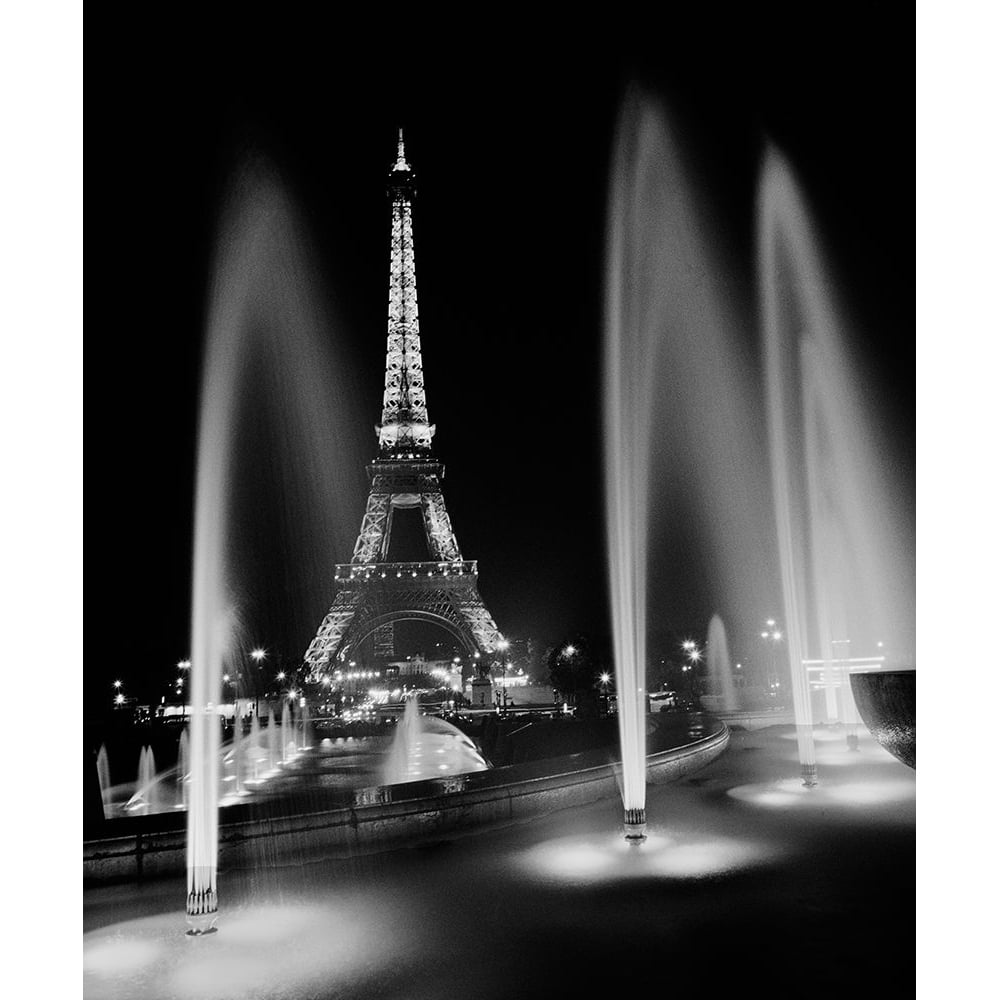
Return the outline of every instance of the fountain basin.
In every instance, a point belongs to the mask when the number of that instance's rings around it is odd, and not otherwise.
[[[851,688],[858,711],[868,730],[880,745],[899,760],[915,770],[916,744],[915,669],[904,670],[857,672],[850,674]]]
[[[446,833],[518,822],[542,814],[619,795],[621,765],[596,751],[439,779],[356,790],[352,804],[323,809],[314,796],[291,797],[277,801],[228,807],[219,816],[219,868],[265,867],[291,860],[372,853],[400,844],[432,839]],[[105,824],[105,837],[84,842],[84,884],[150,875],[183,873],[186,865],[185,821],[182,815],[163,814],[116,819]],[[730,729],[717,721],[699,739],[647,756],[647,781],[653,785],[678,780],[711,763],[727,749]]]

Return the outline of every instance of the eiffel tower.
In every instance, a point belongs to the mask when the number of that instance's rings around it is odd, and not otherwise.
[[[400,128],[396,160],[389,174],[388,191],[392,204],[388,331],[382,421],[376,428],[379,454],[366,468],[372,486],[351,562],[335,566],[336,598],[304,656],[310,681],[319,682],[371,634],[383,639],[395,621],[410,620],[430,621],[446,629],[479,664],[484,675],[503,637],[479,594],[477,562],[463,559],[443,498],[444,465],[433,457],[431,443],[436,429],[428,420],[421,355],[412,229],[412,204],[415,194],[415,177],[405,155],[403,132]],[[420,507],[430,560],[418,562],[387,562],[395,510]]]

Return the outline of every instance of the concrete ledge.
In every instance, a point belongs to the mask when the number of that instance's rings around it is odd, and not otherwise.
[[[747,731],[756,731],[773,726],[786,725],[794,725],[795,721],[794,712],[790,709],[764,709],[762,710],[739,710],[730,712],[720,711],[711,713],[715,718],[719,719],[732,729],[743,729]]]
[[[274,867],[322,858],[374,853],[402,842],[419,842],[452,832],[519,822],[539,814],[584,804],[618,794],[620,763],[609,763],[525,779],[525,767],[518,765],[492,770],[490,785],[370,804],[225,822],[225,811],[219,818],[219,869]],[[132,825],[127,835],[83,842],[84,884],[183,873],[186,869],[186,834],[183,813],[168,817],[168,829],[157,829],[148,824]],[[724,752],[730,739],[729,729],[723,724],[710,734],[691,743],[648,756],[647,782],[657,784],[678,780],[712,762]],[[571,758],[555,758],[549,762],[555,769],[574,766]]]

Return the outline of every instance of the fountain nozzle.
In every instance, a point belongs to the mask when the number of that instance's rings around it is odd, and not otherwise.
[[[646,818],[644,808],[637,809],[626,809],[624,823],[625,839],[629,844],[637,845],[645,841]]]
[[[216,933],[218,929],[215,925],[218,915],[218,906],[217,893],[212,889],[191,892],[188,894],[186,911],[188,927],[187,936],[196,937]]]
[[[803,782],[803,786],[807,788],[812,788],[818,786],[817,769],[815,764],[809,765],[803,763],[801,771]]]

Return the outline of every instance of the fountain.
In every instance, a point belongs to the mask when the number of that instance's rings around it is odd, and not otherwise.
[[[604,455],[610,590],[622,765],[622,786],[626,839],[638,843],[644,839],[646,766],[645,745],[646,593],[650,443],[652,422],[654,361],[660,329],[651,314],[660,258],[655,226],[651,229],[647,187],[657,166],[647,143],[643,115],[634,97],[626,102],[618,124],[609,198],[604,333]]]
[[[155,758],[152,748],[147,745],[141,748],[134,793],[125,805],[125,811],[143,814],[154,813],[160,810],[160,801],[161,797],[160,784],[156,773]]]
[[[883,429],[861,387],[862,367],[852,358],[843,307],[836,299],[834,280],[824,262],[801,191],[787,162],[772,148],[765,155],[758,199],[758,255],[772,480],[800,761],[805,784],[816,782],[816,761],[812,735],[813,713],[805,660],[810,649],[820,656],[827,711],[847,724],[849,745],[858,719],[848,683],[850,656],[836,656],[835,647],[874,651],[883,645],[880,636],[891,636],[897,649],[911,647],[914,620],[911,546],[905,518],[900,515],[901,484],[895,482]]]
[[[258,716],[255,711],[251,718],[249,738],[249,747],[251,766],[251,776],[250,780],[255,783],[259,780],[260,742],[260,732]]]
[[[309,737],[310,729],[308,705],[303,698],[300,724],[301,732],[301,749],[305,750],[309,748],[311,744],[310,735]]]
[[[382,783],[388,785],[487,770],[488,765],[471,740],[458,729],[443,719],[421,715],[417,698],[411,695],[406,701],[402,718],[398,723],[382,771]]]
[[[294,732],[292,731],[291,716],[291,710],[288,700],[283,704],[281,719],[281,735],[280,739],[281,749],[281,761],[283,764],[287,762],[289,755],[289,745],[294,750]],[[291,731],[293,741],[289,744],[289,735]]]
[[[278,765],[280,753],[279,746],[279,738],[276,727],[276,723],[273,711],[269,706],[268,713],[267,740],[269,770],[274,770]]]
[[[661,564],[680,534],[700,544],[716,581],[713,598],[728,619],[754,620],[761,596],[781,580],[800,766],[807,786],[817,781],[811,697],[805,662],[810,651],[819,655],[828,716],[845,724],[850,747],[857,718],[847,679],[849,667],[860,658],[844,653],[848,637],[859,654],[872,652],[883,635],[905,648],[914,617],[906,521],[888,500],[905,494],[880,456],[890,453],[863,387],[865,371],[850,354],[804,207],[787,165],[773,152],[765,161],[758,202],[758,248],[765,393],[755,384],[754,331],[727,276],[733,270],[710,212],[703,205],[670,118],[640,91],[634,88],[625,101],[617,129],[610,193],[605,334],[605,458],[610,581],[626,797],[638,809],[642,797],[641,710],[636,706],[643,675],[647,577],[663,614],[669,614],[670,594],[678,585],[674,566]],[[720,661],[708,702],[722,712],[738,705]],[[649,509],[646,494],[652,487],[657,503]]]
[[[736,712],[738,705],[725,627],[720,616],[715,613],[709,623],[706,654],[710,691],[701,697],[702,706],[712,711]]]
[[[105,817],[107,816],[108,794],[111,786],[110,779],[110,770],[108,757],[106,746],[102,743],[98,751],[96,763],[103,810]]]
[[[177,788],[176,807],[186,809],[188,805],[188,798],[187,794],[189,773],[190,769],[187,728],[181,731],[178,743]]]
[[[217,914],[217,878],[220,736],[217,706],[221,699],[223,666],[231,661],[234,674],[240,665],[235,592],[253,592],[257,537],[240,538],[240,466],[237,444],[242,419],[267,411],[272,461],[284,502],[295,509],[285,525],[304,554],[297,564],[305,572],[334,564],[350,542],[340,511],[356,506],[336,464],[328,456],[353,454],[359,421],[342,419],[350,395],[343,386],[347,368],[329,357],[331,339],[319,296],[320,283],[308,262],[303,228],[272,170],[258,160],[247,164],[235,180],[219,229],[203,369],[196,480],[191,655],[190,789],[187,819],[188,917],[192,933],[211,931]]]

